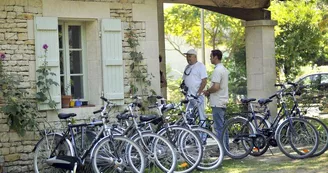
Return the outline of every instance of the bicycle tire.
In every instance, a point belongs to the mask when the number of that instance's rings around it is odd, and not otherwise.
[[[326,150],[327,152],[328,146],[328,129],[326,125],[319,119],[318,118],[308,117],[304,116],[303,118],[304,118],[315,127],[318,132],[319,136],[319,143],[318,147],[316,151],[312,156],[313,157],[322,155]]]
[[[91,158],[92,162],[93,171],[96,173],[100,173],[105,171],[114,172],[130,172],[143,173],[145,170],[145,157],[140,147],[136,143],[129,139],[125,137],[121,136],[115,136],[111,137],[105,137],[100,140],[94,147]],[[114,149],[120,156],[115,156]],[[133,158],[131,157],[133,153]]]
[[[199,136],[203,135],[201,134],[206,134],[207,138],[206,139],[206,143],[203,143],[203,156],[201,161],[197,167],[198,169],[203,170],[209,170],[218,168],[222,163],[224,155],[224,150],[222,144],[215,134],[212,132],[204,128],[199,126],[194,126],[196,127],[192,127],[192,131],[193,131]],[[214,160],[211,162],[206,162],[210,160]],[[207,140],[210,138],[212,140]]]
[[[158,133],[159,135],[164,137],[170,141],[174,146],[177,150],[177,154],[179,158],[177,165],[174,172],[179,173],[187,173],[192,171],[198,166],[201,161],[203,155],[202,144],[202,143],[198,136],[191,130],[187,128],[180,126],[170,126],[169,128],[165,128],[159,131]],[[172,139],[176,136],[176,140]]]
[[[294,159],[303,159],[312,156],[315,152],[318,146],[319,141],[318,134],[313,125],[301,118],[300,118],[292,117],[294,118],[287,119],[282,122],[278,127],[276,131],[275,137],[279,148],[287,157]],[[297,144],[307,139],[312,142],[309,146],[309,142],[305,142],[305,145],[300,146]],[[290,125],[291,121],[293,123],[291,127]],[[303,126],[307,125],[307,127]]]
[[[162,137],[155,133],[147,132],[141,132],[141,136],[137,134],[138,135],[135,135],[131,138],[136,144],[140,146],[142,150],[145,154],[147,158],[147,162],[145,170],[145,173],[160,172],[160,171],[165,172],[171,173],[175,170],[177,162],[177,157],[175,149],[173,145],[168,140],[163,137]],[[162,161],[164,161],[167,160],[167,165],[166,163],[162,163]],[[147,142],[144,146],[143,141]]]
[[[221,138],[225,154],[234,159],[241,159],[247,157],[250,153],[253,147],[253,142],[250,136],[254,134],[255,130],[253,125],[246,119],[242,117],[234,117],[230,119],[229,119],[224,126],[222,134],[228,134],[226,135],[222,135]],[[228,128],[233,125],[232,129],[228,129]],[[246,148],[245,146],[246,144],[250,145]],[[230,146],[230,142],[232,142],[231,145],[233,146]],[[234,138],[230,140],[230,137]],[[242,147],[238,146],[242,144]],[[227,138],[228,135],[228,140]]]
[[[263,148],[259,148],[254,146],[250,153],[250,155],[257,157],[263,155],[268,149],[270,145],[268,142],[267,137],[265,140],[265,146]],[[254,127],[257,128],[261,131],[264,128],[268,129],[270,126],[270,125],[261,115],[257,115],[256,113],[255,117],[256,116],[255,118],[260,121],[257,122],[258,127]],[[254,122],[252,122],[254,125],[255,126]]]
[[[71,146],[68,140],[64,140],[62,144],[59,144],[58,143],[62,140],[62,135],[58,134],[48,134],[42,138],[36,145],[34,151],[33,165],[35,173],[55,172],[56,173],[68,173],[69,171],[64,169],[56,168],[47,164],[46,160],[50,158],[50,155],[52,151],[52,148],[57,146],[57,144],[59,145],[58,146],[55,152],[57,157],[57,155],[74,156],[74,151]],[[43,158],[40,154],[41,154],[45,155],[44,156]]]

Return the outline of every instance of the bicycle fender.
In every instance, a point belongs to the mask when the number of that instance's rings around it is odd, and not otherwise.
[[[106,136],[102,138],[98,141],[97,142],[93,147],[90,154],[90,159],[92,160],[93,159],[93,155],[95,147],[101,142],[104,140],[105,140],[111,136]],[[114,138],[114,137],[113,136],[113,138]]]
[[[240,119],[244,121],[248,121],[248,119],[240,116],[236,116],[238,117],[229,118],[231,119],[227,120],[227,122],[226,121],[224,126],[226,126],[226,122],[227,123],[234,120],[236,119]],[[254,133],[255,131],[256,133],[256,130],[253,124],[249,122],[250,125]]]
[[[265,124],[266,124],[268,128],[271,128],[271,124],[266,118],[265,120],[263,115],[259,114],[255,114],[255,116],[257,116],[263,119],[264,119]]]
[[[42,137],[37,143],[34,147],[32,151],[33,153],[36,149],[36,148],[43,139],[45,137]],[[60,135],[62,138],[62,135],[55,133],[56,134],[52,133],[50,133],[46,135]]]
[[[69,146],[70,150],[72,154],[72,156],[75,156],[75,154],[72,143],[67,139],[65,139],[65,140]],[[36,149],[36,148],[39,144],[45,137],[42,137],[37,143],[34,147],[32,151],[33,153]],[[46,134],[50,136],[51,135],[63,137],[63,135],[59,133],[48,133],[50,134]]]

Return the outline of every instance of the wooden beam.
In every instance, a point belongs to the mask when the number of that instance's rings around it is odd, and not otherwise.
[[[194,5],[197,7],[205,9],[223,14],[240,19],[248,21],[255,20],[271,20],[271,13],[269,10],[263,9],[252,9],[234,8],[225,8],[209,6]]]
[[[163,0],[164,3],[179,3],[193,5],[210,6],[214,7],[227,8],[238,8],[253,9],[268,8],[270,5],[270,0]]]

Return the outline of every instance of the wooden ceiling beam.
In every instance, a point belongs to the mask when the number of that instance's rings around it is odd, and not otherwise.
[[[224,8],[238,8],[253,9],[257,9],[268,8],[270,5],[270,0],[160,0],[163,1],[165,3],[180,3],[198,6],[199,5],[204,6],[208,6]]]
[[[209,6],[195,5],[197,7],[205,9],[223,14],[240,19],[247,21],[256,20],[271,20],[271,13],[269,10],[263,9],[252,9],[234,8],[225,8]]]

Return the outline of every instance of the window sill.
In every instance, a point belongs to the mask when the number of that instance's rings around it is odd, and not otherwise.
[[[76,106],[67,108],[63,108],[61,109],[66,109],[79,108],[91,107],[95,107],[95,105],[90,104],[88,105]]]

